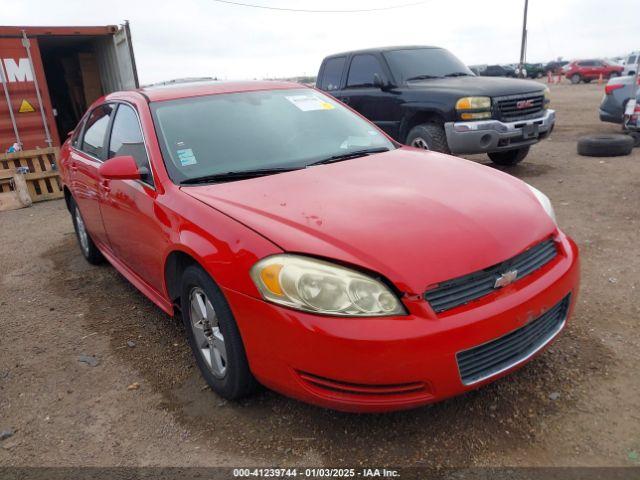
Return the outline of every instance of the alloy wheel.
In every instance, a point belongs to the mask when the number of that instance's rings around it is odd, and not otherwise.
[[[76,205],[75,212],[75,221],[79,240],[81,248],[86,257],[89,255],[89,239],[87,231],[78,207]]]
[[[191,289],[189,297],[191,327],[198,350],[209,369],[214,376],[221,379],[225,376],[227,368],[227,355],[224,336],[221,331],[217,315],[212,305],[205,292],[200,287],[195,287]]]

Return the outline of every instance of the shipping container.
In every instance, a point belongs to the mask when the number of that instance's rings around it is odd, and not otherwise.
[[[131,39],[129,23],[123,25],[68,27],[0,26],[0,79],[2,88],[0,92],[0,153],[7,152],[15,143],[23,150],[60,146],[91,103],[100,96],[119,90],[138,88],[138,80]]]

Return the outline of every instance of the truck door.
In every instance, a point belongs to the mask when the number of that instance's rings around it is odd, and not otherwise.
[[[388,85],[390,75],[377,55],[367,53],[354,55],[351,60],[344,89],[340,92],[341,100],[370,120],[394,138],[398,138],[400,119],[400,107],[401,101],[398,94],[384,90],[374,84],[374,79],[377,75],[384,85]]]

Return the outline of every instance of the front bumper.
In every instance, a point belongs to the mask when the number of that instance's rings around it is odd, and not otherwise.
[[[571,314],[577,297],[579,285],[579,263],[577,246],[561,232],[556,237],[560,253],[552,262],[524,278],[471,303],[436,315],[422,297],[403,300],[409,312],[407,316],[379,318],[343,318],[313,315],[280,307],[231,290],[224,290],[239,326],[252,372],[261,383],[276,391],[313,404],[345,411],[372,412],[406,409],[442,400],[482,386],[515,370],[533,358],[533,354],[486,378],[472,384],[463,383],[458,367],[456,354],[498,338],[520,328],[571,294],[567,317]]]
[[[512,122],[503,122],[493,119],[469,122],[445,122],[445,130],[450,151],[455,154],[468,154],[492,152],[510,150],[534,144],[548,136],[551,132],[555,124],[556,115],[554,110],[548,108],[540,117]],[[529,135],[524,131],[532,125],[538,126],[535,136]]]

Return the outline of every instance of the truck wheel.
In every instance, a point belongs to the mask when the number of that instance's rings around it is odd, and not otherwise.
[[[528,155],[530,148],[529,146],[518,148],[518,149],[488,153],[489,158],[495,163],[499,165],[506,166],[511,166],[515,165],[523,160]]]
[[[450,150],[447,143],[445,131],[443,125],[433,122],[425,123],[412,128],[407,137],[406,144],[410,146],[449,154]]]
[[[575,74],[570,77],[571,84],[578,84],[580,83],[582,79],[580,75],[579,74]]]
[[[597,134],[586,136],[579,138],[577,145],[577,153],[584,156],[603,157],[623,156],[630,154],[634,146],[634,140],[631,136],[622,134]]]

